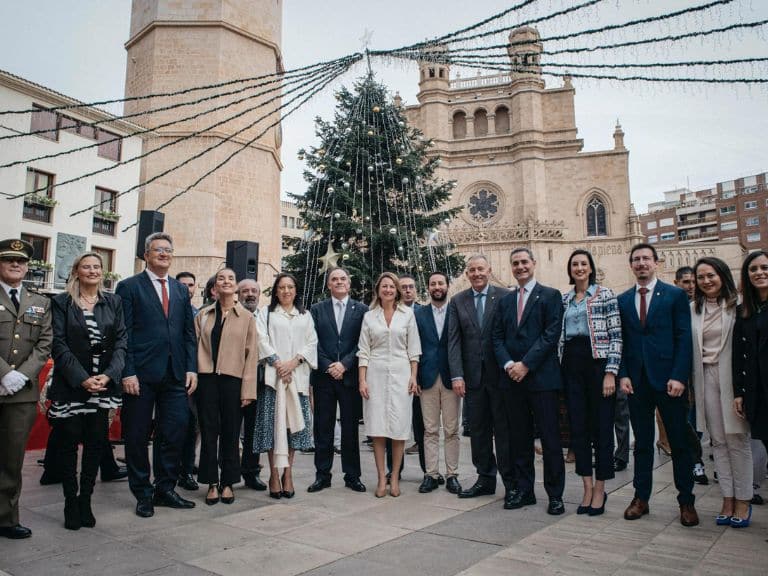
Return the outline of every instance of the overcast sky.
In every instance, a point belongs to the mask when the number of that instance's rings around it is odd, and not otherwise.
[[[639,212],[649,203],[661,199],[663,191],[688,185],[692,190],[709,187],[719,182],[768,170],[765,140],[768,133],[768,85],[750,87],[656,84],[574,79],[577,125],[586,151],[612,148],[615,122],[620,119],[630,153],[630,190]],[[125,43],[128,38],[131,0],[6,0],[0,3],[0,68],[86,102],[123,96],[125,76]],[[462,0],[284,0],[283,47],[285,66],[289,69],[359,51],[365,29],[372,31],[371,49],[394,48],[459,29],[520,1],[484,0],[475,3]],[[768,26],[756,31],[745,31],[675,44],[667,44],[590,56],[591,63],[601,57],[612,62],[649,62],[768,56]],[[538,26],[543,37],[646,16],[704,3],[704,0],[608,0],[594,8]],[[641,28],[556,46],[594,44],[605,40],[618,41],[711,28],[736,22],[768,19],[768,0],[737,0],[722,8],[659,26]],[[316,143],[312,119],[318,115],[331,119],[335,102],[330,91],[284,122],[282,191],[296,192],[305,189],[296,150]],[[373,62],[375,73],[394,92],[398,90],[408,104],[416,103],[418,73],[415,65]],[[506,17],[502,24],[512,26],[526,18],[549,13],[570,3],[565,0],[540,0],[518,16]],[[766,65],[742,68],[742,75],[768,77]],[[343,78],[346,85],[365,72],[361,66]],[[585,62],[585,58],[558,56],[556,61]],[[713,70],[695,68],[690,75],[712,75]],[[560,80],[548,78],[547,86],[560,86]]]

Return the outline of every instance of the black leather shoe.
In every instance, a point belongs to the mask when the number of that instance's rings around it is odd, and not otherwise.
[[[366,492],[366,486],[361,482],[359,478],[349,480],[345,480],[345,487],[357,492]]]
[[[432,477],[428,475],[425,475],[421,484],[418,489],[418,493],[428,493],[438,488],[439,484],[438,479]]]
[[[565,510],[564,504],[562,498],[550,498],[547,510],[547,513],[551,515],[560,515],[564,514]]]
[[[252,476],[244,477],[244,485],[249,488],[255,490],[260,491],[264,491],[268,488],[265,483],[261,481],[259,477],[254,475]]]
[[[449,476],[446,481],[446,488],[450,493],[454,494],[458,494],[463,490],[456,476]]]
[[[443,474],[438,474],[438,478],[437,479],[438,485],[444,485],[445,483],[445,478],[441,475]]]
[[[517,489],[512,489],[506,493],[503,507],[508,510],[517,509],[530,505],[536,504],[536,498],[534,492],[529,492],[525,493]]]
[[[626,470],[627,466],[627,462],[618,459],[614,459],[614,471],[619,472]]]
[[[495,486],[489,486],[484,483],[480,480],[477,480],[473,486],[468,489],[460,491],[457,497],[462,498],[471,498],[480,496],[485,495],[491,495],[495,494]]]
[[[11,539],[23,539],[31,537],[32,533],[30,529],[23,526],[19,524],[13,526],[7,527],[0,527],[0,536]]]
[[[107,473],[102,472],[100,476],[102,482],[108,482],[122,480],[126,479],[128,476],[128,471],[126,466],[118,466],[114,471]]]
[[[311,493],[318,492],[326,488],[331,488],[331,480],[329,479],[318,478],[308,487],[307,491]]]
[[[47,471],[44,471],[40,479],[39,483],[42,485],[53,485],[62,483],[61,477],[56,476],[52,474]]]
[[[137,503],[135,512],[137,516],[144,518],[148,518],[154,516],[154,507],[152,499],[140,499]]]
[[[179,509],[189,509],[195,507],[195,502],[183,498],[173,490],[171,490],[164,492],[159,492],[155,494],[153,504],[157,506],[167,507]]]
[[[185,490],[194,491],[198,490],[199,486],[197,482],[191,474],[181,474],[178,479],[177,485]]]

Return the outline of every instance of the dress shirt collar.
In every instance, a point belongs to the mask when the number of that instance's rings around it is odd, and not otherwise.
[[[644,287],[648,289],[648,293],[652,293],[653,292],[658,281],[658,280],[655,276],[652,281]],[[638,284],[636,286],[636,292],[639,293],[639,288],[643,287]]]
[[[433,314],[444,314],[447,309],[447,307],[445,303],[444,302],[442,306],[437,306],[433,303],[431,303],[431,307],[433,312]]]
[[[159,280],[168,280],[168,275],[161,277],[157,275],[148,268],[144,269],[148,275],[150,279],[153,283]]]
[[[490,284],[487,284],[481,292],[476,291],[472,287],[472,292],[474,297],[478,297],[478,294],[482,294],[487,297]]]
[[[1,281],[0,280],[0,285],[5,291],[9,299],[10,299],[10,289],[15,289],[11,286]],[[19,285],[19,286],[14,288],[18,291],[17,292],[17,298],[20,299],[21,297],[22,284]]]
[[[299,316],[299,311],[294,305],[288,312],[279,304],[277,304],[274,310],[275,313],[278,313],[288,317]]]
[[[349,297],[348,295],[343,298],[343,299],[339,300],[334,297],[332,297],[333,306],[334,308],[338,305],[336,304],[340,302],[342,303],[344,307],[346,307],[349,301]]]
[[[526,294],[530,294],[535,287],[537,283],[537,282],[535,278],[531,278],[526,284],[519,286],[518,285],[518,289],[524,289],[524,290]]]

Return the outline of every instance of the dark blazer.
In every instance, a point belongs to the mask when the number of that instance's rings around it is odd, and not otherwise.
[[[327,373],[328,367],[333,363],[339,361],[343,364],[346,370],[343,376],[343,385],[348,386],[358,386],[358,361],[357,356],[358,344],[363,318],[368,309],[366,305],[352,299],[348,300],[342,325],[341,334],[337,329],[332,297],[315,304],[311,308],[311,312],[318,338],[318,368],[311,373],[311,384],[323,378],[330,378]]]
[[[692,364],[692,337],[690,307],[687,295],[683,290],[658,280],[647,313],[645,328],[641,327],[635,304],[636,287],[632,287],[617,297],[622,321],[623,352],[618,377],[630,377],[634,386],[639,386],[643,370],[654,390],[666,391],[668,380],[675,379],[687,385],[690,376]]]
[[[563,316],[562,296],[560,292],[537,282],[527,299],[519,326],[517,322],[517,312],[519,289],[514,290],[500,301],[494,321],[493,334],[494,349],[501,375],[501,386],[506,387],[515,385],[504,370],[504,365],[510,361],[522,361],[529,370],[524,382],[531,391],[558,390],[562,388],[561,373],[557,352]]]
[[[48,395],[49,399],[64,402],[86,402],[92,395],[80,385],[92,375],[92,356],[90,339],[82,309],[73,303],[69,293],[61,293],[52,298],[53,334],[52,357],[54,361],[54,368],[52,384]],[[124,321],[121,298],[115,294],[103,293],[93,308],[94,318],[101,332],[103,352],[100,358],[99,373],[107,375],[110,379],[106,394],[117,395],[121,392],[121,382],[127,346],[127,334]]]
[[[170,356],[173,376],[177,381],[184,381],[186,372],[197,372],[196,350],[197,346],[192,310],[187,288],[172,277],[168,276],[168,285],[170,305],[168,319],[164,315],[161,302],[146,271],[119,282],[116,292],[122,299],[123,309],[128,339],[128,345],[123,377],[138,376],[140,385],[144,379],[148,382],[160,382],[166,373]]]
[[[758,390],[762,389],[763,398],[768,397],[768,310],[745,319],[741,315],[742,311],[741,304],[737,309],[733,338],[733,347],[732,362],[734,397],[744,397],[744,409],[749,422],[754,422]]]
[[[473,292],[471,288],[456,294],[449,303],[448,338],[449,367],[451,378],[463,378],[467,388],[478,389],[485,384],[498,385],[499,372],[493,348],[492,336],[492,322],[499,300],[510,293],[508,289],[492,286],[489,287],[484,309],[484,318],[482,330],[477,322]]]
[[[428,389],[433,386],[439,373],[443,384],[447,389],[452,389],[448,358],[448,322],[451,311],[449,304],[445,304],[446,308],[445,315],[445,321],[440,339],[435,325],[433,309],[431,305],[418,307],[414,312],[421,342],[422,354],[419,361],[417,378],[419,385],[422,389]]]

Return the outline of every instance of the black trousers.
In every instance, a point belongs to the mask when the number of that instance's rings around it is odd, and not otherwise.
[[[189,422],[187,432],[182,450],[181,469],[181,473],[191,475],[193,472],[195,463],[197,436],[199,432],[195,394],[188,397],[189,409]]]
[[[509,400],[512,407],[510,436],[515,457],[515,473],[518,489],[525,493],[533,493],[535,484],[534,453],[534,424],[542,445],[544,465],[544,487],[549,498],[562,498],[565,481],[565,469],[559,431],[559,394],[557,390],[539,391],[528,391],[525,380],[510,387],[511,393]]]
[[[494,453],[494,434],[495,430],[494,413],[494,404],[498,401],[497,394],[486,385],[479,388],[467,388],[464,400],[467,404],[467,408],[469,412],[469,424],[471,435],[470,439],[472,455],[472,462],[477,472],[479,481],[490,487],[495,488],[497,472],[497,462]]]
[[[175,380],[170,369],[161,382],[153,383],[139,381],[141,392],[138,396],[123,394],[122,420],[129,485],[132,492],[137,499],[145,499],[152,498],[154,491],[166,492],[174,489],[179,475],[182,450],[187,431],[189,416],[188,397],[184,382]],[[150,466],[148,452],[148,447],[154,415],[156,437],[153,447],[154,477],[154,488],[150,481]]]
[[[510,386],[503,386],[491,393],[495,401],[491,403],[493,415],[496,463],[506,491],[517,488],[516,457],[515,449],[517,445],[513,440],[512,435],[515,425],[512,421],[515,414],[515,403],[517,399]],[[505,373],[502,378],[509,378]],[[529,436],[533,436],[532,429]]]
[[[198,387],[196,391],[198,415],[201,433],[201,444],[198,481],[203,483],[230,486],[241,481],[239,450],[239,440],[241,409],[241,393],[242,379],[226,375],[208,374],[199,374]],[[219,464],[222,468],[219,476]]]
[[[334,433],[338,403],[341,431],[341,461],[345,482],[359,479],[361,472],[359,444],[359,421],[362,411],[362,399],[356,386],[344,386],[343,381],[324,376],[316,380],[313,386],[314,409],[313,418],[313,429],[315,446],[314,461],[317,479],[331,480],[334,455]]]
[[[593,359],[589,337],[577,337],[566,342],[562,360],[562,371],[565,384],[570,426],[570,446],[576,457],[576,473],[580,476],[593,476],[592,453],[594,447],[595,467],[595,479],[600,480],[607,480],[615,477],[613,462],[614,438],[613,431],[616,402],[614,396],[604,397],[602,391],[605,372],[606,359]]]
[[[64,497],[69,498],[77,496],[79,491],[80,495],[88,496],[92,494],[99,465],[104,450],[109,450],[108,431],[108,409],[99,409],[93,413],[75,415],[63,418],[52,418],[51,423],[58,437],[60,443],[58,451]],[[83,446],[80,479],[78,484],[77,469],[78,446],[81,442]]]
[[[60,428],[54,425],[53,419],[48,421],[51,425],[51,430],[48,437],[43,464],[46,476],[52,479],[60,479],[62,476],[61,449],[62,443],[62,434]],[[107,476],[113,476],[118,473],[119,467],[115,459],[112,447],[108,445],[102,452],[102,456],[99,465],[102,477]]]
[[[640,382],[633,382],[633,394],[629,395],[630,418],[636,441],[634,452],[635,466],[633,482],[636,497],[645,501],[649,501],[652,491],[652,476],[654,456],[655,422],[655,409],[658,407],[672,451],[674,483],[678,491],[678,504],[694,504],[693,487],[693,454],[688,441],[687,400],[685,395],[675,398],[670,397],[666,391],[653,390],[644,373]]]

